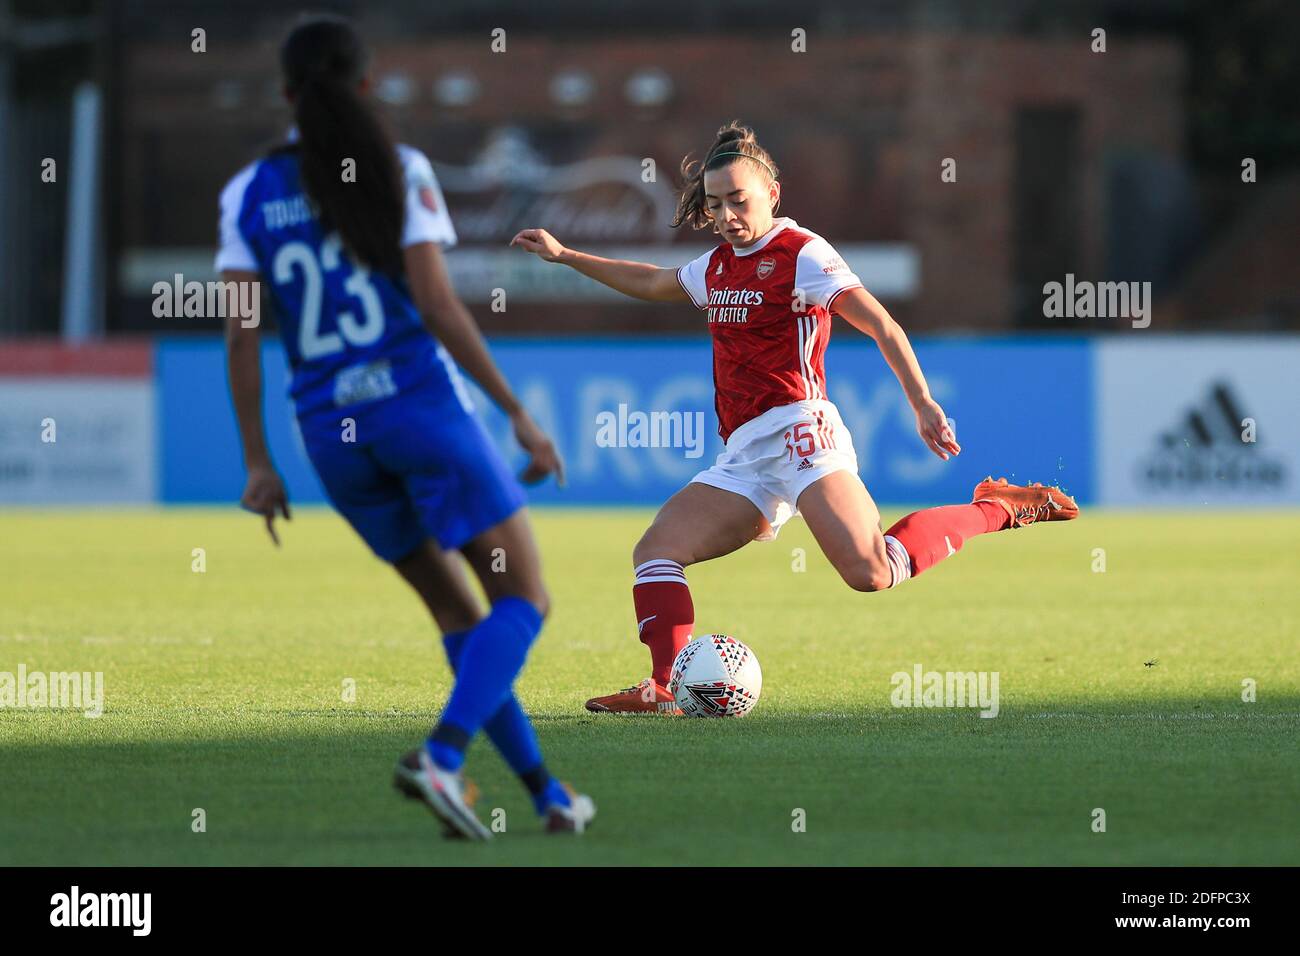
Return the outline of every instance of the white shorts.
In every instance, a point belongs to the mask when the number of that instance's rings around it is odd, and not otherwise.
[[[731,434],[713,466],[698,474],[691,480],[745,496],[760,510],[771,526],[772,532],[755,540],[775,539],[781,525],[798,513],[797,499],[810,484],[827,475],[844,469],[857,476],[858,465],[850,434],[834,404],[825,400],[807,400],[771,409],[742,425]]]

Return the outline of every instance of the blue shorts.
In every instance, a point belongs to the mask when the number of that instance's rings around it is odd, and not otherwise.
[[[392,562],[411,554],[427,536],[435,538],[443,549],[457,549],[515,513],[527,502],[521,485],[509,471],[479,421],[452,396],[434,390],[418,391],[299,419],[306,450],[332,504],[381,559]],[[345,441],[345,422],[354,419],[354,441]]]

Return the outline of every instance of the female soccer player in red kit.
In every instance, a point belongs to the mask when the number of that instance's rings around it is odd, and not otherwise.
[[[984,480],[976,486],[972,503],[931,508],[909,514],[882,534],[877,507],[860,479],[850,433],[828,397],[824,361],[834,312],[875,341],[914,409],[919,437],[944,461],[961,451],[943,411],[933,399],[905,333],[824,239],[787,218],[773,218],[781,197],[777,166],[749,129],[734,123],[722,127],[702,162],[683,162],[684,187],[673,226],[711,227],[725,242],[679,269],[595,257],[566,248],[542,228],[522,230],[511,242],[547,261],[562,263],[629,296],[650,301],[688,302],[706,311],[714,352],[715,405],[725,449],[715,463],[667,501],[634,549],[634,601],[640,638],[652,652],[652,675],[637,686],[586,702],[592,712],[678,712],[666,686],[676,653],[692,638],[694,611],[684,567],[729,554],[751,541],[771,539],[791,515],[802,514],[823,552],[851,589],[868,592],[890,589],[957,551],[974,535],[1078,516],[1078,505],[1058,488]]]

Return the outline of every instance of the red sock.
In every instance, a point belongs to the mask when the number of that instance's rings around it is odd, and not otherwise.
[[[894,584],[920,573],[952,554],[960,550],[965,540],[980,534],[1002,530],[1010,526],[1010,517],[1003,507],[993,501],[982,501],[971,504],[936,507],[912,513],[901,519],[886,532],[886,544],[894,570]],[[906,568],[900,566],[897,550],[890,542],[891,537],[906,551]]]
[[[670,560],[660,559],[646,562],[636,568],[633,595],[641,641],[649,647],[652,658],[652,677],[660,686],[668,684],[673,662],[677,654],[690,640],[694,625],[694,609],[682,566]]]

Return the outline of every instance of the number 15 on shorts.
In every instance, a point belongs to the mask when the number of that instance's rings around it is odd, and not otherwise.
[[[796,456],[802,459],[812,456],[819,447],[824,450],[834,448],[835,444],[830,435],[827,423],[819,418],[817,422],[799,422],[784,433],[785,445],[788,454],[787,461],[793,461]]]

